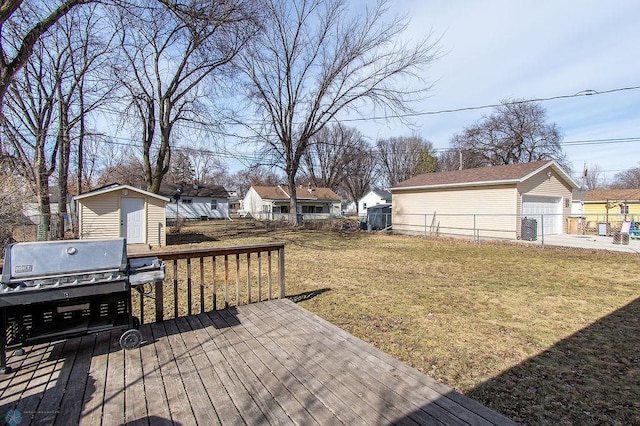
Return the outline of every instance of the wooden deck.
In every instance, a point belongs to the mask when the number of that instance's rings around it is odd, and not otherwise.
[[[272,300],[209,313],[144,325],[140,328],[146,341],[138,350],[124,351],[120,349],[116,332],[30,347],[24,356],[11,356],[8,363],[17,371],[0,377],[0,419],[11,410],[18,410],[23,424],[149,424],[153,425],[232,424],[301,424],[305,425],[362,424],[512,424],[509,420],[420,373],[287,300]]]

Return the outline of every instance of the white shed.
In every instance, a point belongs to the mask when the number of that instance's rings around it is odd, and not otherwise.
[[[81,239],[126,238],[128,244],[147,244],[153,246],[166,246],[166,227],[165,204],[170,200],[166,197],[126,185],[112,184],[74,197],[78,205],[79,236]]]

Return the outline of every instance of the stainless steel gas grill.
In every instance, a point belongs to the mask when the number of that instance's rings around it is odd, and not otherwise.
[[[8,371],[6,364],[6,350],[48,341],[52,341],[117,329],[125,330],[119,344],[125,349],[137,348],[142,340],[138,329],[139,321],[131,315],[131,286],[164,280],[164,263],[155,257],[137,259],[129,264],[127,260],[125,239],[105,240],[74,240],[12,244],[6,247],[2,276],[0,283],[0,374]]]

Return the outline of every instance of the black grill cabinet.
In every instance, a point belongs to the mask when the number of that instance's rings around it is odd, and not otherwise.
[[[6,248],[2,277],[0,283],[0,373],[7,372],[6,350],[39,343],[58,340],[117,329],[125,330],[120,340],[121,346],[126,349],[138,347],[141,341],[141,336],[137,328],[140,322],[131,315],[131,280],[135,280],[138,273],[145,278],[160,280],[164,278],[164,265],[156,259],[145,262],[138,262],[138,269],[130,267],[127,261],[125,238],[106,240],[73,240],[9,244]]]

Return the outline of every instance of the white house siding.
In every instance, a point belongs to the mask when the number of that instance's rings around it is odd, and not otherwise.
[[[83,199],[79,201],[79,216],[80,238],[96,239],[107,238],[115,238],[120,237],[120,198],[118,193],[110,192]]]
[[[250,188],[245,196],[244,201],[244,210],[250,213],[255,216],[256,215],[264,212],[263,205],[266,205],[269,210],[267,211],[271,213],[271,202],[265,203],[255,190],[254,188]]]
[[[223,219],[228,217],[229,210],[228,199],[225,198],[215,199],[217,203],[217,207],[215,210],[211,208],[211,202],[212,198],[208,197],[189,197],[190,203],[185,203],[183,199],[179,200],[178,204],[174,201],[166,204],[166,217],[172,219],[176,218],[179,213],[180,217],[187,219],[199,219],[205,217],[211,219]]]
[[[522,217],[523,209],[523,197],[535,202],[544,201],[545,197],[550,204],[558,200],[559,206],[557,212],[553,218],[549,216],[546,220],[553,222],[557,221],[561,223],[557,230],[554,226],[545,227],[545,234],[567,233],[567,222],[566,218],[570,216],[571,212],[572,196],[572,188],[562,179],[558,175],[551,167],[548,167],[518,185],[518,215]],[[538,223],[539,233],[541,232],[541,223]],[[551,172],[551,177],[547,176],[547,172]]]
[[[373,191],[372,190],[361,199],[359,200],[358,205],[358,216],[367,216],[367,208],[373,206],[388,203],[384,199],[380,198],[380,196]]]
[[[517,224],[517,191],[515,185],[501,185],[503,186],[452,188],[448,189],[397,190],[393,192],[392,221],[394,233],[426,234],[436,232],[446,235],[486,238],[516,238]]]

